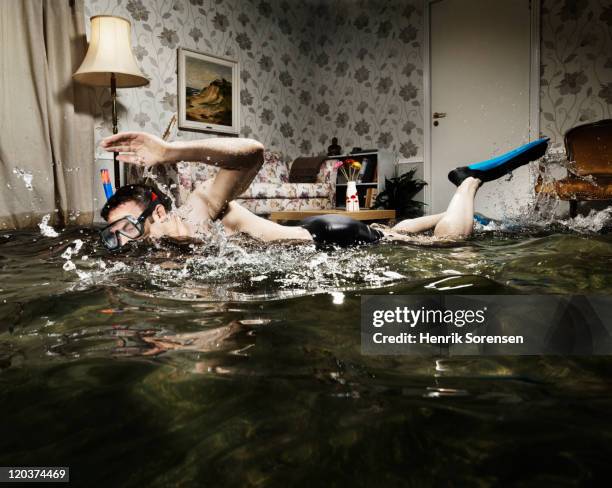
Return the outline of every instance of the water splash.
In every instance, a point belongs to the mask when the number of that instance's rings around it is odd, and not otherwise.
[[[597,233],[607,228],[612,226],[612,207],[607,208],[599,211],[591,210],[587,216],[577,215],[574,219],[570,218],[565,220],[560,220],[559,223],[566,226],[573,231],[584,233],[586,232],[591,233]]]
[[[33,182],[33,174],[29,171],[19,168],[14,168],[13,171],[14,174],[23,181],[25,186],[29,191],[33,191],[32,180]]]
[[[383,257],[370,254],[363,250],[340,250],[318,251],[312,246],[298,246],[290,247],[275,245],[264,248],[246,249],[229,240],[217,253],[197,254],[187,258],[181,268],[169,269],[155,263],[147,263],[146,267],[149,274],[158,284],[176,282],[187,278],[192,280],[192,284],[209,283],[255,284],[259,286],[277,287],[286,290],[323,290],[338,289],[357,282],[375,285],[398,278],[389,270]],[[392,276],[385,276],[384,272],[389,272]]]
[[[61,257],[66,260],[63,266],[64,271],[72,271],[76,269],[76,264],[72,261],[72,257],[78,255],[79,252],[83,245],[83,241],[81,239],[77,239],[73,241],[74,247],[67,247],[63,253],[62,253]]]
[[[156,296],[166,296],[173,299],[198,300],[205,298],[248,299],[264,296],[274,298],[353,289],[357,287],[377,287],[403,279],[403,275],[392,270],[385,256],[371,252],[369,248],[317,250],[314,245],[287,246],[278,244],[269,246],[249,245],[226,237],[224,242],[220,240],[203,244],[191,244],[188,255],[169,252],[162,244],[150,249],[143,257],[115,262],[111,268],[101,259],[79,260],[76,264],[67,260],[64,266],[78,275],[80,282],[77,287],[88,286],[92,283],[119,286],[137,275],[143,279],[147,287],[154,287]],[[76,252],[69,247],[63,257],[73,256]]]
[[[51,216],[48,214],[43,217],[41,221],[38,225],[40,229],[42,235],[46,237],[58,237],[59,233],[52,227],[48,224]]]
[[[553,230],[570,231],[582,234],[600,233],[606,229],[612,227],[612,206],[602,210],[591,210],[588,215],[583,216],[579,215],[574,218],[562,218],[552,213],[545,212],[543,216],[536,214],[529,215],[525,213],[525,217],[519,218],[509,218],[501,220],[490,221],[487,225],[480,224],[475,222],[474,228],[475,232],[500,232],[516,234],[522,234],[536,231],[541,232]],[[558,200],[554,200],[558,205]]]

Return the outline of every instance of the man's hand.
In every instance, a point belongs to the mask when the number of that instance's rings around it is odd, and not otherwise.
[[[106,138],[101,141],[100,147],[110,152],[115,152],[124,153],[118,155],[117,159],[127,163],[138,164],[147,167],[169,162],[167,158],[170,144],[153,135],[141,132],[124,132]]]

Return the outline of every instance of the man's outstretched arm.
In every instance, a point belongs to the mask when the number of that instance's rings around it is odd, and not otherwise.
[[[169,143],[153,135],[141,132],[123,132],[103,139],[100,144],[102,148],[110,152],[119,152],[118,160],[149,167],[150,166],[181,161],[197,161],[227,169],[243,169],[252,168],[254,164],[259,162],[263,156],[263,145],[256,140],[244,138],[211,138],[194,141],[179,141]]]
[[[241,138],[212,138],[194,141],[166,142],[155,136],[140,132],[124,132],[104,139],[100,144],[103,149],[112,152],[120,152],[118,159],[127,163],[136,164],[148,167],[160,164],[165,164],[181,161],[197,161],[221,168],[211,185],[204,191],[198,190],[198,196],[204,200],[209,210],[209,216],[213,219],[217,218],[229,202],[243,192],[250,184],[263,163],[263,145],[256,140]]]

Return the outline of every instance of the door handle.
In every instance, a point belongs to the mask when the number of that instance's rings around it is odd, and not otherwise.
[[[445,118],[447,115],[446,113],[438,112],[434,112],[433,115],[433,119]]]

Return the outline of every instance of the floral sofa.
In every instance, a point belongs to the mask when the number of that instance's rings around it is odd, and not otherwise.
[[[329,209],[335,207],[335,184],[337,171],[334,167],[335,160],[327,160],[322,164],[315,183],[289,183],[289,164],[281,160],[277,153],[265,151],[264,156],[264,163],[248,189],[235,200],[254,213],[264,215],[276,211]],[[191,162],[182,162],[177,165],[158,167],[153,170],[154,178],[163,190],[165,188],[170,190],[179,206],[183,204],[195,187],[196,182],[211,179],[218,172],[218,168],[206,164]],[[139,182],[143,180],[143,173],[141,168],[130,165],[128,173],[128,182]]]

